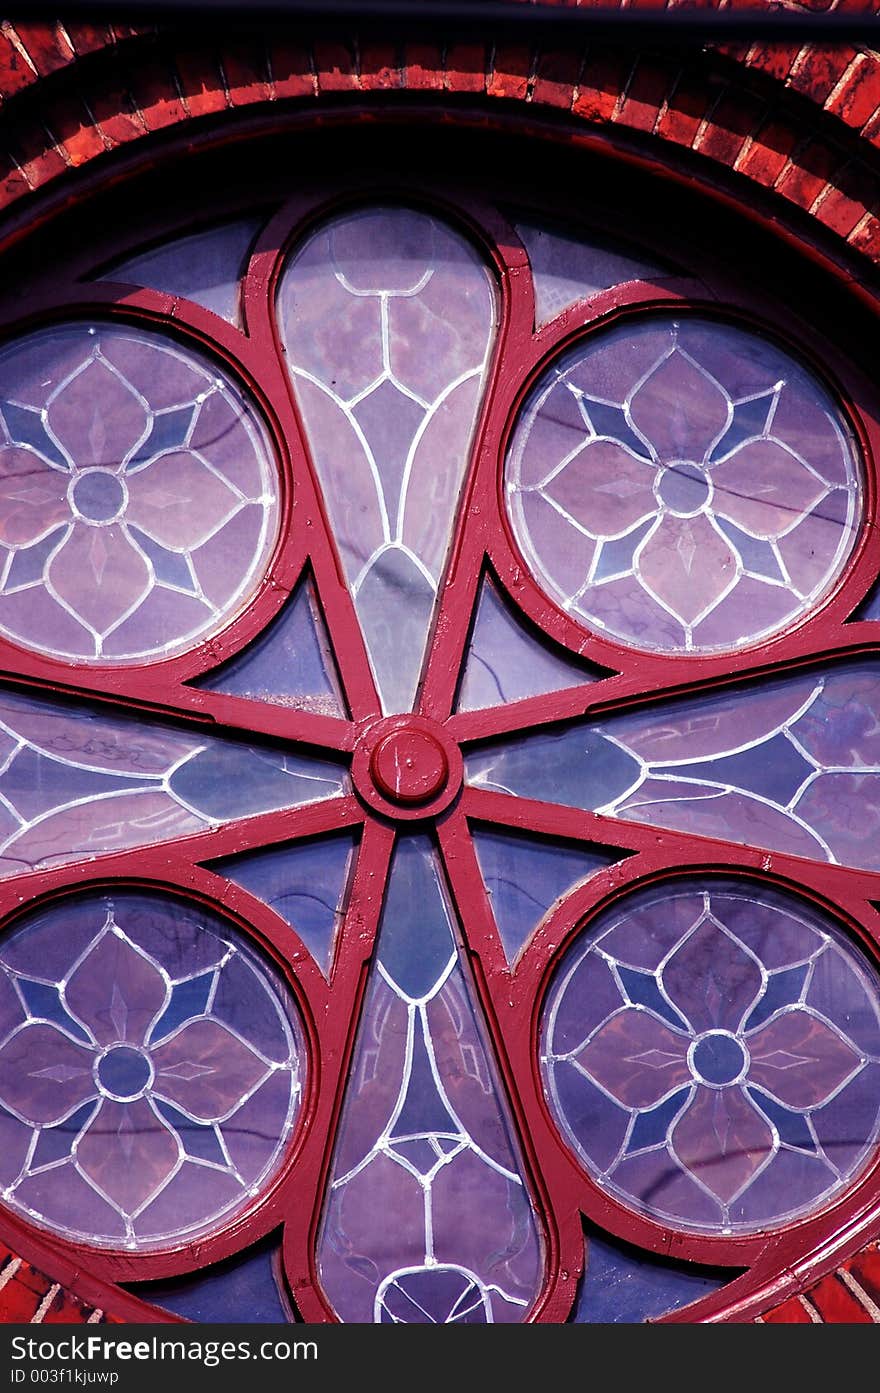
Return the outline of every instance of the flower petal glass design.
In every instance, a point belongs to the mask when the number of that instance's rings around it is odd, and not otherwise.
[[[669,883],[627,896],[578,936],[555,973],[542,1013],[541,1068],[547,1100],[570,1146],[596,1181],[639,1212],[686,1229],[746,1233],[788,1222],[830,1200],[864,1167],[880,1136],[880,1024],[876,974],[826,915],[799,900],[755,882],[733,882],[704,878]]]
[[[840,412],[817,376],[765,338],[720,320],[696,317],[645,316],[580,342],[544,371],[524,406],[504,466],[507,503],[515,536],[536,579],[562,607],[599,632],[632,647],[659,652],[731,651],[767,637],[811,610],[833,585],[855,544],[861,519],[863,482],[852,440]]]
[[[123,890],[113,895],[85,895],[32,915],[3,942],[0,959],[0,1185],[5,1203],[53,1232],[91,1244],[142,1250],[213,1229],[239,1212],[279,1169],[301,1100],[306,1068],[304,1033],[289,993],[233,929],[216,915],[169,896]]]
[[[277,535],[279,483],[263,429],[254,409],[230,378],[202,355],[158,331],[79,323],[39,331],[9,343],[0,355],[0,633],[43,654],[95,664],[126,664],[170,657],[221,628],[248,602],[261,582]]]

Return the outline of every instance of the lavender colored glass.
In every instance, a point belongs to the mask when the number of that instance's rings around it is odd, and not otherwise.
[[[532,634],[524,621],[502,599],[496,587],[487,581],[481,589],[456,707],[461,711],[481,709],[594,681],[598,671],[581,663],[545,639]]]
[[[398,841],[331,1167],[317,1249],[321,1284],[338,1317],[345,1322],[508,1323],[524,1320],[540,1291],[543,1275],[542,1241],[529,1195],[518,1144],[481,1023],[481,1012],[453,930],[432,845],[426,836],[411,836]]]
[[[146,723],[130,715],[107,715],[105,710],[85,703],[56,701],[0,690],[0,877],[111,852],[173,840],[242,817],[331,798],[348,790],[348,778],[341,764],[245,743],[162,722]]]
[[[487,270],[470,243],[432,216],[403,208],[369,207],[339,216],[315,231],[291,257],[279,286],[278,309],[286,357],[346,578],[351,589],[385,712],[410,710],[414,701],[438,587],[451,536],[494,334],[497,299]]]
[[[2,1178],[4,1202],[51,1232],[95,1246],[143,1251],[213,1230],[245,1209],[278,1170],[299,1109],[307,1065],[303,1028],[288,991],[230,924],[205,909],[168,895],[122,890],[114,895],[86,893],[32,913],[0,945],[0,981],[13,1008],[0,1023],[0,1115],[10,1135]]]
[[[261,225],[260,219],[243,219],[172,240],[120,262],[102,276],[102,280],[121,282],[149,288],[193,301],[237,326],[241,324],[239,286],[249,249]]]
[[[867,869],[880,869],[880,672],[872,661],[864,659],[818,669],[807,675],[765,681],[759,686],[671,703],[597,725],[573,724],[556,731],[523,736],[476,749],[466,760],[467,777],[474,785],[599,812],[624,819]]]
[[[246,853],[214,862],[212,868],[235,882],[269,905],[296,930],[325,974],[329,973],[336,933],[344,913],[350,877],[356,856],[357,838],[354,833],[343,832],[333,836]]]
[[[540,328],[572,305],[589,299],[599,292],[630,281],[655,281],[670,277],[674,273],[668,268],[637,255],[624,255],[590,233],[560,224],[517,221],[515,230],[526,248],[531,266],[536,306],[536,327]]]
[[[233,658],[194,683],[199,687],[333,716],[344,716],[345,708],[336,673],[333,657],[311,583],[306,581],[300,585],[279,614],[257,638]]]
[[[222,627],[250,601],[261,582],[278,534],[279,483],[266,434],[253,406],[231,379],[206,357],[158,331],[75,322],[19,337],[0,351],[0,633],[38,652],[93,664],[117,665],[163,659],[181,652]]]
[[[551,906],[576,885],[610,864],[614,858],[608,853],[583,846],[559,844],[479,826],[471,829],[480,868],[491,900],[493,913],[508,960],[513,961]]]
[[[702,876],[637,891],[606,910],[573,943],[556,970],[541,1012],[541,1069],[547,1101],[571,1150],[598,1183],[639,1212],[686,1229],[747,1234],[790,1222],[828,1203],[856,1178],[875,1151],[880,1130],[880,1103],[875,1082],[880,1070],[880,1016],[877,972],[831,919],[806,902],[761,883]]]
[[[521,411],[505,465],[507,502],[513,528],[529,567],[553,599],[592,629],[634,648],[663,652],[734,650],[763,639],[806,614],[835,584],[856,544],[863,508],[863,475],[854,440],[837,404],[815,374],[769,340],[719,319],[651,315],[596,334],[563,354],[540,378]]]

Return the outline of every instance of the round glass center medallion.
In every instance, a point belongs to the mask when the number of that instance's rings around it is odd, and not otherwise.
[[[734,1083],[744,1074],[748,1061],[746,1051],[734,1035],[724,1031],[709,1032],[694,1043],[689,1053],[689,1062],[693,1075],[698,1082],[719,1087]]]
[[[525,561],[546,596],[590,629],[625,645],[653,652],[723,652],[759,642],[808,614],[836,583],[855,547],[864,512],[864,477],[854,433],[836,400],[815,372],[768,338],[718,318],[643,313],[611,328],[597,330],[561,354],[536,382],[518,417],[503,470],[509,520]]]
[[[132,1099],[140,1095],[151,1081],[153,1072],[149,1059],[143,1052],[121,1045],[110,1049],[97,1063],[97,1082],[104,1093],[121,1100]]]
[[[95,523],[105,523],[115,520],[124,510],[128,496],[128,491],[123,481],[107,470],[98,469],[85,472],[75,479],[69,489],[70,502],[76,514],[85,521]]]
[[[545,1095],[565,1141],[586,1171],[621,1202],[655,1220],[693,1231],[752,1234],[815,1212],[857,1179],[876,1152],[880,1131],[880,984],[876,970],[835,923],[814,906],[762,883],[695,875],[637,891],[611,905],[577,936],[557,967],[541,1011],[540,1065]]]

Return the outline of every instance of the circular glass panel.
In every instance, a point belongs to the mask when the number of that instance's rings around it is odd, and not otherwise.
[[[816,377],[783,350],[751,331],[704,317],[645,316],[593,336],[564,353],[539,379],[520,413],[505,466],[506,499],[515,536],[538,583],[575,618],[623,644],[655,652],[707,652],[737,649],[769,636],[808,612],[830,590],[855,545],[863,507],[862,472],[839,407]]]
[[[212,913],[169,896],[123,890],[114,896],[87,894],[32,914],[0,943],[0,1195],[11,1208],[68,1239],[118,1249],[149,1250],[229,1222],[277,1172],[300,1105],[306,1065],[305,1041],[297,1010],[285,987],[230,925]]]
[[[256,411],[229,377],[204,357],[162,333],[114,325],[76,323],[35,332],[6,344],[0,359],[0,633],[37,652],[96,665],[162,660],[220,629],[258,589],[277,535],[279,506],[277,473]]]
[[[751,1233],[809,1214],[840,1192],[874,1155],[880,1130],[880,1022],[877,973],[831,921],[813,907],[758,883],[705,878],[678,881],[633,894],[604,913],[573,942],[554,976],[542,1014],[541,1067],[546,1097],[564,1138],[593,1178],[625,1203],[653,1218],[688,1230]]]

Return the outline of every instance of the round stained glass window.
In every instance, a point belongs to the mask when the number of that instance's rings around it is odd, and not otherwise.
[[[206,358],[159,331],[76,323],[37,332],[7,343],[0,356],[0,633],[37,652],[98,665],[156,661],[180,652],[223,626],[256,592],[277,538],[279,506],[277,472],[255,410],[228,376]]]
[[[32,914],[0,944],[0,1195],[12,1208],[68,1239],[119,1249],[148,1250],[217,1227],[244,1209],[278,1170],[301,1102],[306,1066],[305,1041],[297,1010],[285,988],[232,928],[217,916],[168,896],[123,890],[113,896],[90,894]]]
[[[572,943],[553,980],[542,1014],[541,1067],[546,1098],[568,1144],[596,1181],[643,1214],[687,1229],[748,1234],[807,1215],[839,1193],[863,1169],[880,1136],[880,1019],[877,974],[830,920],[815,908],[755,882],[709,879],[675,882],[633,894],[607,911]]]
[[[571,615],[613,640],[654,652],[705,652],[733,650],[764,639],[814,609],[838,578],[856,543],[863,505],[863,477],[850,433],[833,398],[813,373],[764,337],[717,319],[647,315],[591,337],[566,352],[540,376],[519,417],[505,465],[507,507],[516,539],[539,584]]]

